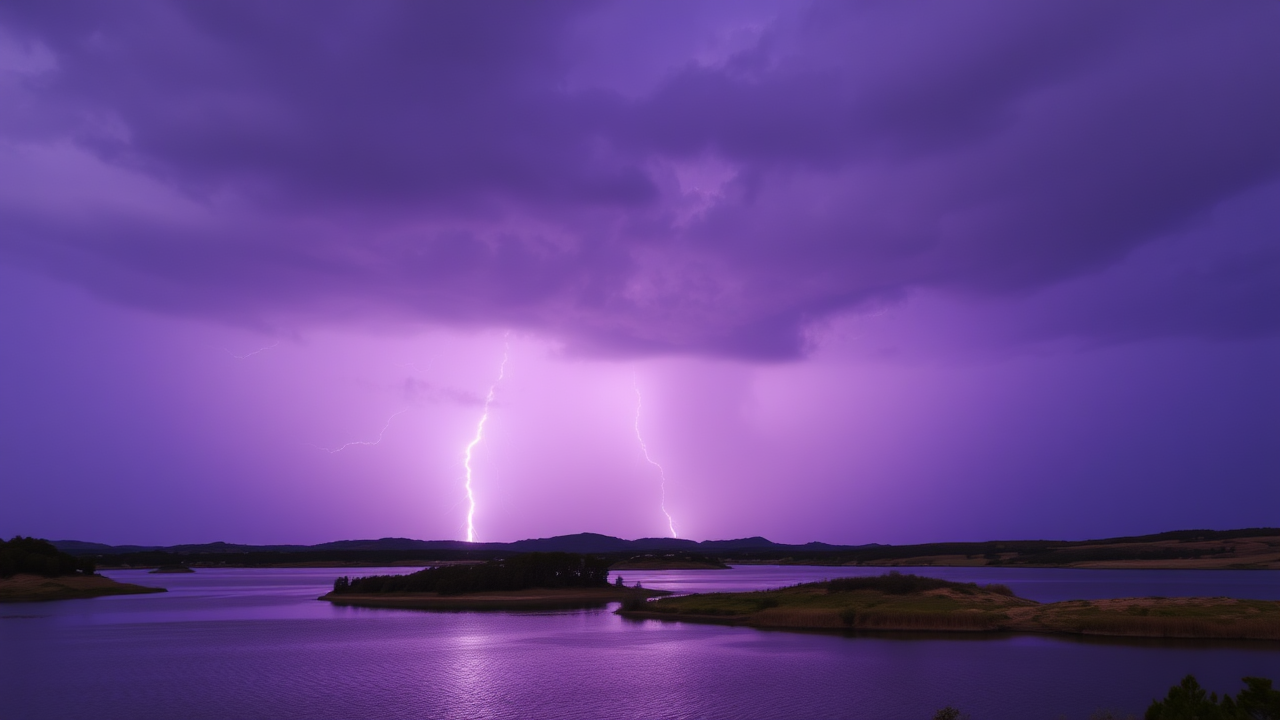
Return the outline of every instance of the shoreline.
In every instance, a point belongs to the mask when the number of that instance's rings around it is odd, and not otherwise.
[[[727,564],[715,564],[691,561],[623,561],[609,567],[610,572],[625,571],[679,570],[731,570],[731,566]]]

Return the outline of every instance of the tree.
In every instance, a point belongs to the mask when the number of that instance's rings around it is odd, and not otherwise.
[[[1224,695],[1220,701],[1215,693],[1207,693],[1192,675],[1187,675],[1179,684],[1172,687],[1164,700],[1154,701],[1144,714],[1145,720],[1280,720],[1280,691],[1272,689],[1272,680],[1252,677],[1242,678],[1247,687],[1234,698]]]

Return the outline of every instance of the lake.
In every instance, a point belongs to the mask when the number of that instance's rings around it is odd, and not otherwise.
[[[830,635],[621,619],[608,609],[558,612],[431,612],[335,607],[317,600],[336,576],[409,572],[407,568],[203,569],[194,574],[152,575],[142,571],[106,571],[113,579],[169,588],[170,593],[57,602],[0,605],[0,718],[66,718],[849,718],[926,720],[948,703],[972,715],[973,720],[1085,718],[1101,708],[1140,716],[1149,703],[1190,672],[1211,690],[1237,692],[1245,674],[1280,679],[1280,644],[1259,642],[1109,640],[1007,635]],[[1280,573],[1261,571],[1142,571],[1003,568],[927,568],[914,571],[951,580],[1005,583],[1021,596],[1043,601],[1150,595],[1203,595],[1280,600]],[[733,570],[621,571],[627,583],[682,592],[762,589],[827,578],[881,573],[883,569],[741,565]]]

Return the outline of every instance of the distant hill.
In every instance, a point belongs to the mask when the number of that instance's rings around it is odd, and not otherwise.
[[[106,555],[158,551],[193,554],[206,553],[277,552],[308,551],[311,546],[297,545],[247,545],[218,542],[199,544],[186,544],[170,546],[116,545],[72,540],[57,540],[50,543],[59,550],[74,555]]]
[[[1180,530],[1149,535],[1075,541],[1033,540],[931,543],[915,545],[834,545],[818,542],[795,545],[775,543],[761,536],[700,542],[674,538],[642,538],[631,541],[594,532],[504,543],[469,543],[453,540],[424,541],[406,538],[347,540],[311,545],[248,545],[219,542],[165,547],[115,546],[79,541],[54,541],[60,551],[113,567],[149,567],[172,564],[209,566],[412,565],[435,561],[484,561],[526,552],[563,552],[613,556],[620,562],[677,562],[680,556],[699,556],[730,564],[803,564],[818,565],[1099,567],[1280,569],[1280,528],[1249,528],[1232,530]]]
[[[109,555],[157,551],[186,554],[217,554],[263,552],[283,553],[298,552],[325,552],[450,551],[612,553],[670,551],[789,550],[806,551],[847,550],[875,545],[846,546],[811,543],[800,545],[777,544],[762,537],[697,542],[692,540],[675,538],[644,538],[628,540],[596,533],[583,533],[507,543],[471,543],[453,540],[428,541],[405,538],[390,538],[334,541],[315,545],[249,545],[220,542],[169,546],[112,545],[74,540],[61,540],[52,542],[59,550],[75,555]]]
[[[116,554],[128,552],[136,552],[160,549],[161,546],[123,545],[115,546],[100,543],[71,540],[50,541],[59,550],[73,555],[96,554]]]

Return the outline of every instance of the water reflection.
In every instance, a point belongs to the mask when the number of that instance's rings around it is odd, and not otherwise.
[[[1274,644],[1124,640],[1030,636],[856,633],[845,636],[620,619],[606,610],[522,613],[437,613],[337,607],[316,600],[345,569],[207,570],[191,575],[146,575],[137,570],[110,574],[121,580],[167,585],[170,593],[54,603],[0,606],[0,691],[5,718],[359,718],[704,718],[925,718],[950,703],[979,718],[1085,718],[1099,706],[1140,715],[1147,703],[1188,671],[1209,688],[1234,692],[1242,675],[1280,676],[1280,653]],[[1235,594],[1243,597],[1280,598],[1276,573],[937,568],[927,573],[960,581],[1001,582],[1036,600],[1151,594]],[[727,571],[623,572],[629,583],[685,592],[758,589],[850,574],[876,574],[880,569],[746,566]],[[399,567],[358,572],[405,572]]]

